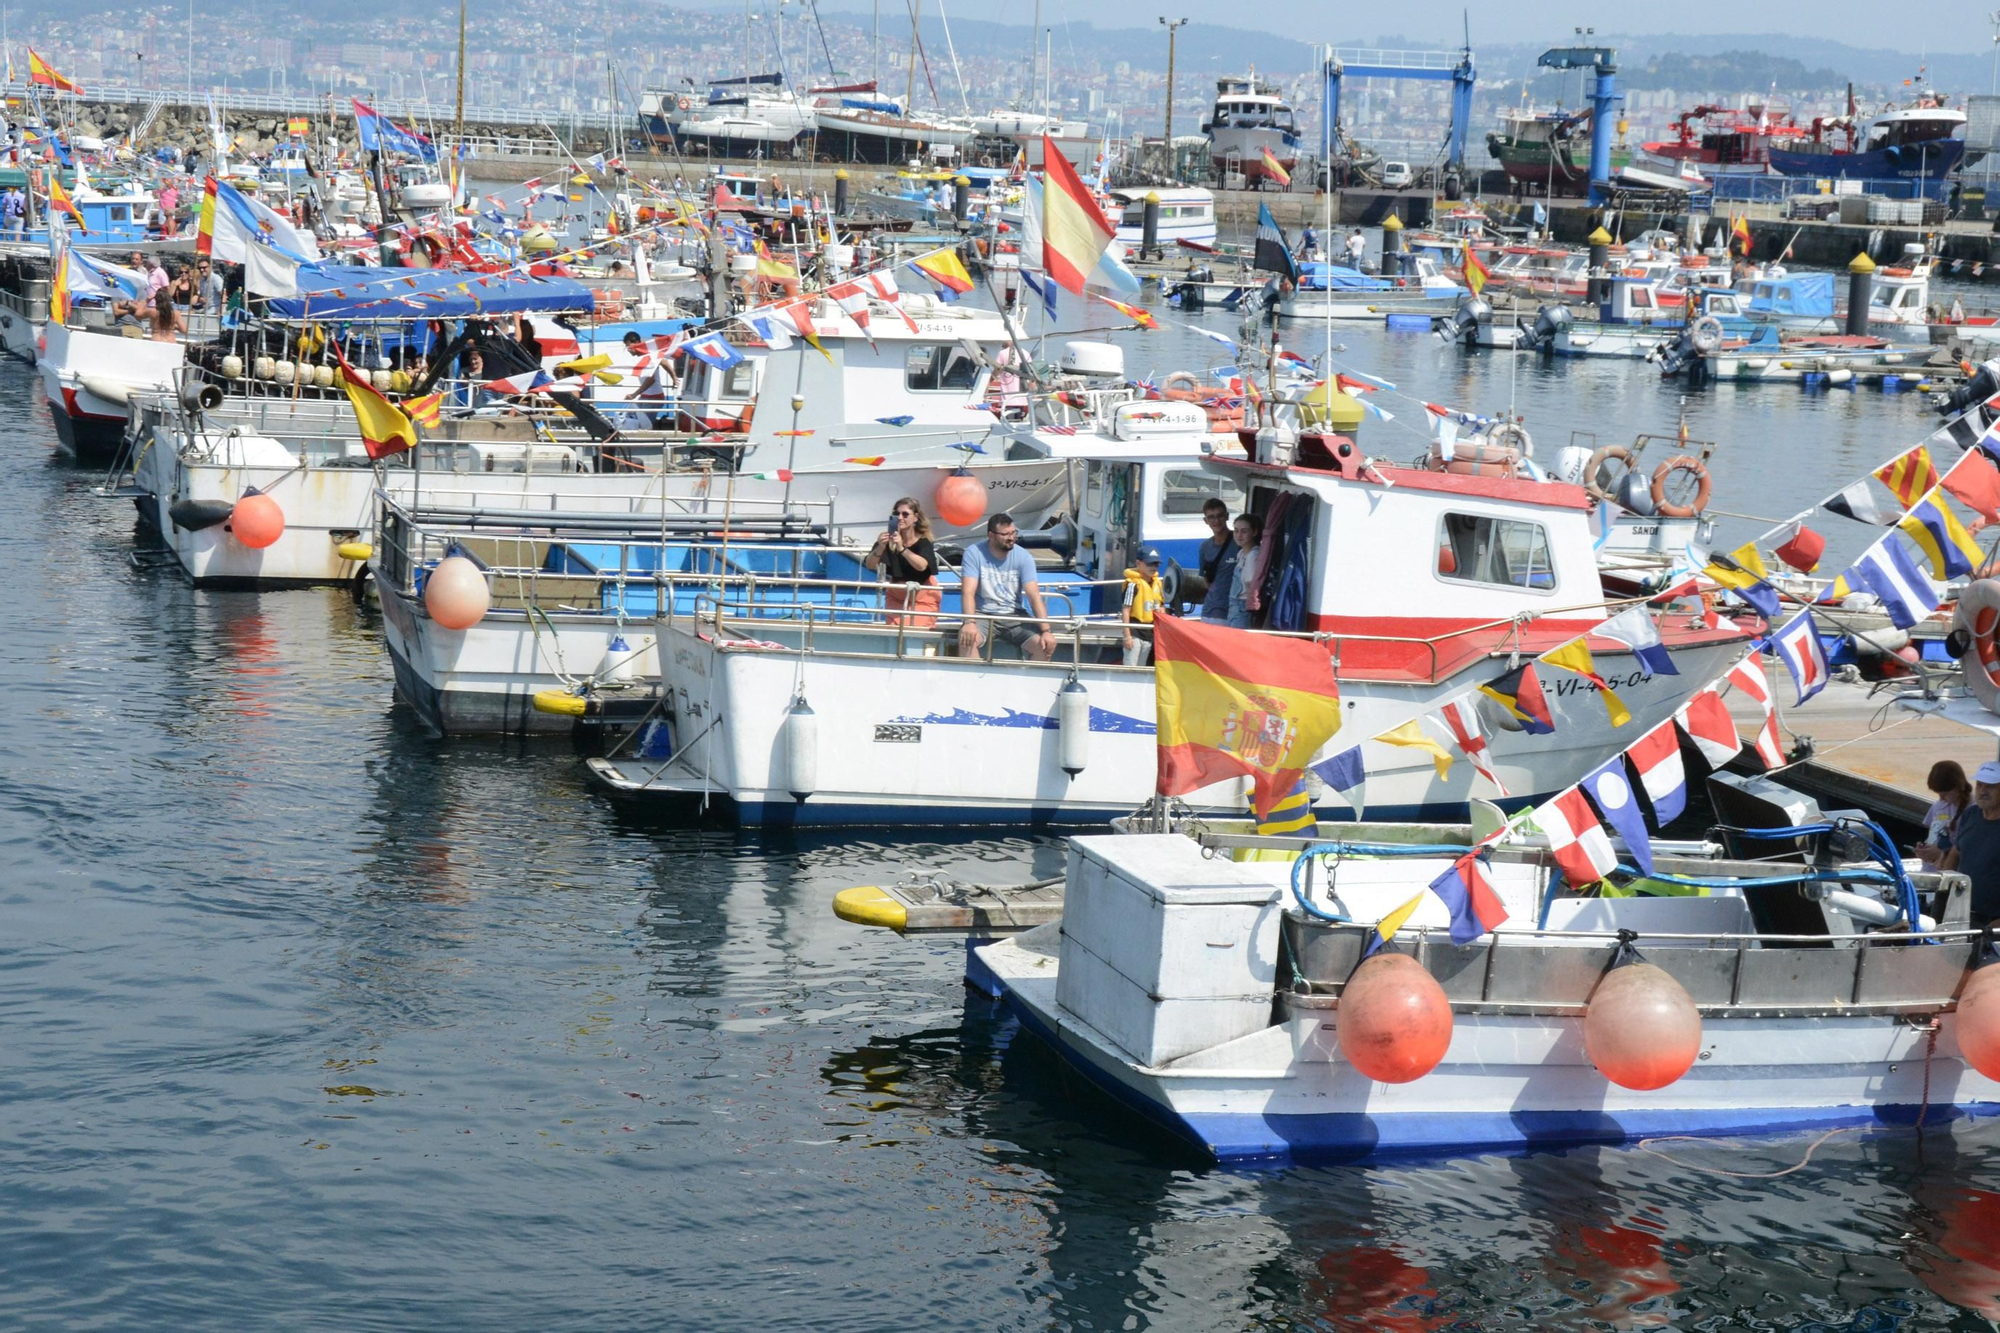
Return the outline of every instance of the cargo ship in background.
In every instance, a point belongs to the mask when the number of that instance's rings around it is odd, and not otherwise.
[[[1567,196],[1584,196],[1589,190],[1591,143],[1590,109],[1540,111],[1522,108],[1503,111],[1500,116],[1501,129],[1487,133],[1488,150],[1510,180],[1522,183],[1535,192]],[[1618,121],[1619,142],[1612,146],[1610,165],[1614,172],[1624,169],[1632,158],[1624,142],[1626,121]]]

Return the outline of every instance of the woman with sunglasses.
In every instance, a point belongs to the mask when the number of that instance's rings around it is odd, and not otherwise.
[[[936,584],[934,546],[930,525],[918,501],[906,496],[895,503],[890,524],[863,560],[864,567],[884,573],[883,603],[892,611],[912,611],[912,615],[889,615],[888,622],[923,629],[935,627],[943,596]],[[909,584],[918,585],[912,594]]]

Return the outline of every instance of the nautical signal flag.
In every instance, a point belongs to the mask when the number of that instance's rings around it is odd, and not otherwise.
[[[1878,541],[1841,577],[1850,588],[1861,587],[1875,593],[1896,628],[1908,629],[1929,616],[1937,604],[1937,590],[1926,575],[1919,569],[1901,543],[1889,536]]]
[[[1579,785],[1602,817],[1623,839],[1635,865],[1644,873],[1650,875],[1653,871],[1652,848],[1643,818],[1620,756],[1613,758],[1586,776]]]
[[[1725,555],[1713,555],[1702,572],[1719,586],[1735,592],[1748,604],[1767,619],[1775,617],[1781,608],[1778,593],[1767,581],[1768,571],[1754,542],[1749,542]]]
[[[941,249],[909,261],[920,272],[958,295],[971,291],[975,284],[957,253],[949,249]]]
[[[1801,521],[1793,521],[1772,536],[1774,553],[1790,567],[1801,572],[1810,573],[1816,569],[1825,549],[1824,538]]]
[[[1684,764],[1681,757],[1679,736],[1673,721],[1666,721],[1654,728],[1626,751],[1626,757],[1652,807],[1656,828],[1664,828],[1685,810],[1687,792]]]
[[[1801,705],[1824,688],[1829,678],[1829,668],[1817,627],[1809,609],[1801,609],[1797,616],[1771,635],[1770,643],[1793,676],[1799,692],[1797,704]]]
[[[84,91],[81,86],[54,71],[43,58],[30,47],[28,49],[29,83],[48,87],[59,92],[68,92],[81,97]]]
[[[1364,949],[1364,958],[1373,954],[1390,941],[1422,903],[1423,895],[1421,891],[1378,921],[1375,932]]]
[[[844,458],[843,463],[865,466],[878,467],[883,465],[886,461],[886,456],[876,455],[874,456],[856,456]]]
[[[1785,764],[1785,757],[1778,729],[1773,698],[1760,660],[1753,655],[1740,663],[1728,674],[1727,681],[1733,687],[1739,689],[1752,701],[1761,705],[1764,711],[1764,720],[1754,740],[1754,751],[1767,768],[1778,768]]]
[[[2000,523],[2000,470],[1996,468],[1990,457],[1980,450],[1970,450],[1945,475],[1941,484],[1948,493],[1978,513],[1989,523]]]
[[[1481,857],[1476,853],[1468,853],[1457,860],[1428,886],[1448,908],[1451,918],[1450,933],[1453,944],[1467,944],[1494,930],[1508,918],[1509,914],[1492,884]]]
[[[727,369],[743,362],[745,358],[718,333],[710,333],[683,343],[681,350],[690,356],[716,369]]]
[[[1431,758],[1437,778],[1444,779],[1454,761],[1450,753],[1423,730],[1422,719],[1411,720],[1372,738],[1381,743],[1418,750],[1428,754]]]
[[[1940,477],[1925,446],[1920,445],[1871,474],[1893,492],[1906,510],[1924,495],[1939,485]]]
[[[1362,756],[1362,748],[1357,745],[1313,765],[1312,770],[1343,798],[1353,808],[1357,820],[1365,816],[1366,771]]]
[[[1675,715],[1676,720],[1713,770],[1719,770],[1734,758],[1741,749],[1741,742],[1733,719],[1719,693],[1712,687],[1696,693]]]
[[[1837,514],[1876,526],[1893,526],[1898,516],[1883,510],[1864,480],[1852,483],[1824,502],[1823,507]]]
[[[436,429],[441,424],[441,406],[443,393],[434,393],[423,397],[405,400],[401,407],[414,423],[421,425],[428,429]]]
[[[410,416],[379,392],[367,378],[353,368],[336,343],[333,348],[341,384],[355,413],[367,455],[372,460],[382,459],[415,447],[417,440],[415,428]]]
[[[1511,794],[1492,767],[1490,748],[1481,731],[1473,694],[1469,692],[1442,707],[1440,713],[1458,748],[1472,764],[1475,770],[1489,782],[1503,798]]]
[[[1043,136],[1044,159],[1041,226],[1042,248],[1041,269],[1068,291],[1079,295],[1116,233],[1090,188],[1085,187],[1071,163],[1064,157],[1051,137]]]
[[[1580,887],[1600,880],[1617,866],[1617,859],[1608,837],[1579,788],[1573,787],[1534,811],[1534,821],[1548,837],[1552,856],[1571,885]]]
[[[1931,495],[1918,502],[1897,526],[1912,539],[1929,560],[1934,578],[1944,581],[1970,572],[1983,561],[1983,553],[1956,516]]]
[[[539,369],[485,382],[479,387],[491,392],[504,395],[522,395],[536,392],[554,386],[555,380],[544,370]]]
[[[1253,777],[1255,814],[1263,819],[1299,778],[1312,757],[1341,726],[1339,695],[1328,647],[1304,640],[1269,641],[1252,632],[1162,616],[1155,625],[1158,762],[1157,792],[1164,795],[1181,795],[1240,774]]]
[[[1469,246],[1464,253],[1463,272],[1467,286],[1474,295],[1481,294],[1488,281],[1489,271]]]
[[[1573,672],[1594,685],[1604,701],[1611,724],[1615,727],[1622,727],[1631,721],[1630,712],[1596,669],[1592,656],[1585,640],[1579,638],[1539,656],[1539,661]]]
[[[1267,175],[1285,186],[1291,184],[1291,175],[1272,153],[1268,146],[1263,146],[1261,150],[1262,164]]]
[[[1632,607],[1600,624],[1594,633],[1624,644],[1632,649],[1635,659],[1647,672],[1657,675],[1679,675],[1653,619],[1640,607]]]
[[[1532,735],[1552,734],[1555,730],[1553,716],[1542,690],[1533,662],[1523,663],[1497,678],[1478,687],[1481,692],[1501,705],[1519,725],[1519,730]]]

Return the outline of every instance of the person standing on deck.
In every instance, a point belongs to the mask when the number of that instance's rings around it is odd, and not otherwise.
[[[1970,925],[1981,929],[2000,915],[2000,761],[1986,761],[1973,774],[1973,800],[1953,827],[1953,846],[1944,856],[1940,869],[1964,873],[1971,881]]]
[[[1230,584],[1227,623],[1231,628],[1248,629],[1253,627],[1253,615],[1256,610],[1256,584],[1259,561],[1259,547],[1263,533],[1263,522],[1257,515],[1246,513],[1236,517],[1233,529],[1237,553],[1234,574]]]
[[[1346,249],[1349,259],[1349,265],[1357,271],[1361,270],[1365,259],[1366,243],[1361,231],[1357,228],[1352,231],[1346,242]]]
[[[1198,569],[1208,587],[1199,610],[1202,619],[1218,623],[1227,622],[1229,601],[1235,576],[1235,562],[1238,549],[1233,538],[1227,505],[1220,498],[1210,497],[1203,505],[1203,518],[1212,533],[1198,548]]]

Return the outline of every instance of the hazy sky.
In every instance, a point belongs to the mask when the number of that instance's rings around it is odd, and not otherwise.
[[[1899,22],[1879,0],[1819,0],[1807,7],[1746,4],[1739,0],[1681,0],[1655,5],[1584,3],[1579,0],[1471,0],[1399,0],[1393,5],[1330,5],[1321,0],[1150,0],[1041,0],[1044,24],[1083,19],[1104,26],[1139,26],[1164,15],[1283,33],[1306,41],[1401,35],[1424,44],[1456,42],[1469,10],[1473,43],[1554,40],[1581,24],[1624,33],[1769,33],[1808,21],[1810,34],[1858,46],[1913,51],[1950,49],[1963,55],[1991,50],[1993,0],[1926,0],[1915,8],[1921,24]],[[949,16],[1026,24],[1033,21],[1034,1],[944,0]],[[868,8],[866,0],[827,0],[826,9]],[[883,0],[883,13],[904,9],[896,0]]]

